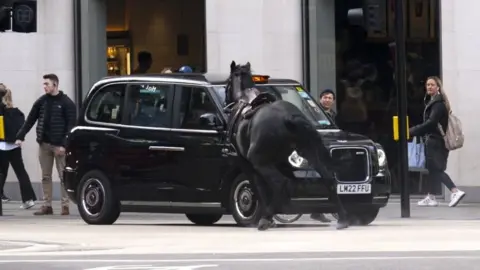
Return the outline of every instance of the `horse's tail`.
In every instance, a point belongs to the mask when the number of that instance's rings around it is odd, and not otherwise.
[[[332,176],[331,169],[335,169],[335,164],[332,159],[330,153],[324,144],[321,136],[312,123],[303,115],[297,115],[293,114],[285,119],[285,126],[296,138],[296,146],[298,154],[305,158],[314,169],[322,175],[328,175]]]

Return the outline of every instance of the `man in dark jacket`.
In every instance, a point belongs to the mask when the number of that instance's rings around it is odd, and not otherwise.
[[[330,116],[334,122],[336,117],[336,113],[333,109],[335,102],[336,99],[335,94],[331,89],[327,89],[323,91],[322,91],[319,97],[319,102],[326,113]]]
[[[321,92],[319,98],[319,102],[323,109],[330,117],[334,122],[336,117],[336,113],[333,109],[335,102],[335,93],[330,89],[325,89],[325,90]],[[325,223],[328,223],[332,221],[323,214],[321,213],[312,213],[310,217],[315,220]]]
[[[36,132],[36,139],[40,146],[39,157],[42,173],[42,184],[44,204],[39,211],[34,213],[36,215],[49,215],[53,214],[52,203],[52,177],[53,163],[55,162],[58,174],[61,181],[63,178],[63,172],[65,165],[65,146],[67,133],[75,126],[76,120],[76,106],[72,100],[58,88],[59,80],[55,74],[47,74],[43,76],[45,95],[41,96],[33,105],[31,110],[24,124],[18,133],[16,144],[20,145],[24,140],[26,135],[37,121]],[[61,193],[62,191],[62,204],[61,215],[69,215],[69,200],[65,189],[62,182]]]

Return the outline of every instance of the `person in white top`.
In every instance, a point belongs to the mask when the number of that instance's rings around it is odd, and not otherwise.
[[[22,156],[22,151],[21,147],[15,144],[16,135],[25,121],[25,116],[19,109],[13,106],[12,99],[12,93],[5,85],[0,83],[0,96],[1,100],[0,105],[0,116],[3,116],[3,127],[0,127],[3,131],[3,135],[0,139],[0,189],[3,201],[8,201],[9,199],[4,193],[4,187],[10,163],[19,181],[20,190],[23,203],[22,208],[28,209],[34,206],[37,199],[35,194],[28,174],[25,168]]]

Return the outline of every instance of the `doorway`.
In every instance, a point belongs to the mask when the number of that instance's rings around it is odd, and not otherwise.
[[[399,193],[400,181],[395,174],[398,164],[398,154],[397,143],[393,141],[392,116],[397,115],[394,70],[394,0],[337,0],[333,3],[329,0],[304,0],[309,10],[306,17],[307,33],[310,37],[307,58],[311,92],[317,95],[327,88],[334,90],[336,94],[337,123],[341,129],[362,134],[381,144],[385,148],[393,178],[393,193]],[[440,0],[405,0],[407,40],[408,113],[410,126],[421,123],[423,119],[425,79],[429,76],[441,76],[440,11]],[[442,194],[441,183],[431,187],[424,171],[411,171],[409,180],[412,194],[423,194],[432,189],[438,194]],[[367,17],[375,17],[367,28],[351,25],[347,16],[349,10],[363,7]]]
[[[106,33],[107,37],[106,68],[109,76],[128,75],[134,72],[139,66],[139,54],[151,55],[151,67],[140,73],[160,73],[166,69],[176,70],[182,66],[187,65],[191,67],[193,71],[204,72],[206,67],[205,20],[205,0],[192,1],[186,0],[106,0],[107,20]]]

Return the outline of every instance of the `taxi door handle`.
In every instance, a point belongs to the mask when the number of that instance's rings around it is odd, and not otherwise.
[[[180,147],[162,146],[149,146],[149,150],[156,151],[164,151],[177,152],[181,152],[185,151],[185,149],[184,147]]]

